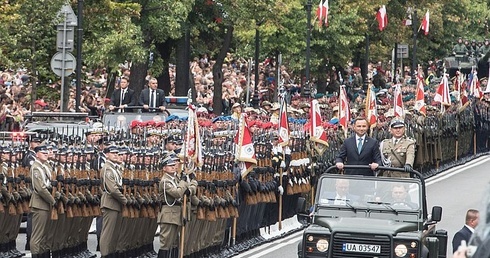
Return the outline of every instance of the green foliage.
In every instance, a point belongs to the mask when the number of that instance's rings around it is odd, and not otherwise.
[[[283,55],[283,63],[290,69],[299,73],[305,66],[307,23],[306,5],[309,0],[178,0],[84,0],[83,45],[83,63],[91,68],[105,67],[111,70],[128,60],[137,63],[146,63],[150,52],[154,52],[154,59],[150,66],[151,73],[157,76],[165,66],[154,44],[181,39],[185,27],[190,28],[192,57],[206,53],[216,56],[222,45],[226,26],[233,26],[234,34],[230,50],[237,57],[252,57],[255,50],[255,29],[260,31],[260,60],[279,52]],[[430,11],[430,35],[417,34],[418,60],[423,64],[428,60],[446,56],[458,36],[479,40],[489,37],[490,8],[487,0],[464,0],[458,1],[430,0],[342,0],[330,1],[329,26],[318,28],[315,13],[320,0],[313,0],[311,4],[311,71],[314,77],[318,76],[324,66],[342,66],[364,54],[365,38],[369,36],[370,61],[389,60],[395,43],[413,44],[412,26],[401,26],[402,21],[408,18],[407,7],[416,7],[417,15],[417,29],[426,11]],[[50,57],[57,51],[55,45],[56,40],[55,17],[64,0],[5,1],[0,7],[0,66],[35,68],[43,80],[55,78],[49,68]],[[378,31],[375,15],[380,5],[386,5],[389,21],[388,27],[382,32]],[[76,11],[77,0],[71,0],[72,7]]]

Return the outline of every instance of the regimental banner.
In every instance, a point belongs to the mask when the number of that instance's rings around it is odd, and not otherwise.
[[[282,146],[287,146],[289,143],[290,136],[288,119],[287,112],[287,107],[286,103],[282,97],[281,98],[280,116],[279,119],[279,145]]]
[[[328,140],[327,135],[323,127],[321,114],[318,102],[317,100],[312,100],[311,104],[310,113],[311,124],[310,131],[310,141],[312,142],[315,149],[321,156],[328,146]]]
[[[185,144],[187,157],[191,160],[194,165],[200,168],[204,163],[202,155],[202,150],[200,142],[200,138],[199,127],[196,114],[196,107],[193,105],[189,105],[189,112],[187,124],[186,142]]]
[[[235,158],[241,171],[242,178],[245,178],[250,171],[257,165],[257,161],[255,153],[254,145],[252,139],[250,131],[246,122],[245,114],[242,112],[239,122],[239,128],[235,136],[235,142],[237,145],[237,150],[235,154]]]

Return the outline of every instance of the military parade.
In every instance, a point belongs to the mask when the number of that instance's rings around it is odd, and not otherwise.
[[[321,0],[261,2],[245,0],[238,4],[233,1],[73,1],[55,0],[47,2],[7,1],[0,7],[0,258],[69,258],[129,258],[267,257],[247,252],[262,246],[280,246],[282,238],[303,231],[294,257],[447,257],[448,232],[435,227],[442,219],[442,207],[437,204],[428,212],[425,179],[445,177],[447,171],[466,165],[490,153],[490,54],[488,2],[483,1],[451,3],[438,0],[431,6],[410,1],[335,1]],[[478,234],[478,239],[456,234],[453,243],[454,257],[470,257],[472,245],[484,252],[488,229],[478,228],[479,212],[471,206],[465,227]],[[365,217],[358,200],[366,206]],[[395,233],[385,233],[401,224]],[[488,257],[477,252],[474,258]],[[56,39],[56,47],[47,42]]]

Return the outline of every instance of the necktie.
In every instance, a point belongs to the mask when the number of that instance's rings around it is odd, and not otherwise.
[[[122,106],[123,104],[123,100],[125,95],[125,91],[127,90],[124,89],[121,91],[120,104],[119,106]],[[124,111],[123,109],[119,109],[119,112],[123,112]]]
[[[150,108],[154,108],[155,106],[155,101],[154,97],[155,93],[154,90],[151,90],[150,99]]]
[[[362,149],[363,143],[363,138],[359,138],[358,141],[357,147],[358,149],[358,153],[360,154]]]
[[[395,139],[394,144],[395,146],[399,141],[399,139]]]

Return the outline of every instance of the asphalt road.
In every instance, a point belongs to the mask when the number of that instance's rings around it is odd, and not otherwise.
[[[490,156],[483,156],[464,165],[451,169],[431,178],[426,181],[428,205],[429,209],[433,206],[437,205],[443,207],[443,218],[436,228],[448,230],[448,258],[451,248],[451,240],[455,233],[463,226],[465,214],[467,209],[474,208],[479,210],[483,210],[482,196],[489,185],[490,179],[490,175],[488,167],[490,166]],[[297,257],[297,246],[302,235],[301,231],[275,241],[267,243],[236,256],[236,258],[274,257],[289,258]],[[20,251],[24,252],[24,248],[26,240],[25,233],[20,233],[17,242],[17,246]],[[90,234],[88,243],[90,251],[95,252],[96,246],[96,234]],[[158,250],[158,237],[155,237],[154,246]],[[31,257],[30,253],[26,252],[26,257]],[[100,258],[100,252],[96,253]]]
[[[448,258],[453,256],[449,254],[452,249],[451,241],[454,235],[464,224],[465,215],[467,210],[471,208],[483,210],[483,206],[482,197],[490,182],[490,156],[483,156],[464,165],[443,172],[431,178],[426,181],[427,189],[427,194],[429,213],[432,206],[436,205],[443,207],[443,214],[442,221],[437,225],[437,229],[445,229],[448,233]],[[302,232],[298,232],[282,239],[262,245],[239,255],[235,258],[275,257],[288,258],[297,257],[297,246],[302,236]]]

